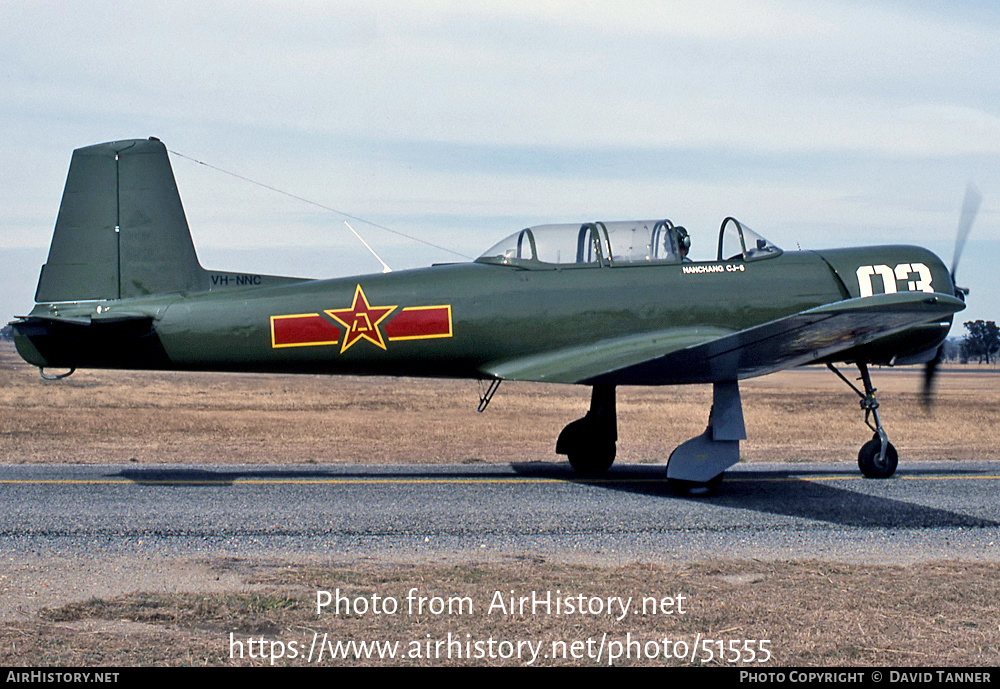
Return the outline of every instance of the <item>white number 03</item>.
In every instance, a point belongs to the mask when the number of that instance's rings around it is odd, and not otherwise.
[[[884,294],[897,293],[897,282],[906,282],[908,291],[921,291],[929,293],[933,293],[931,272],[926,265],[919,263],[900,263],[893,269],[886,265],[860,266],[857,270],[857,275],[861,297],[868,297],[873,295],[872,277],[877,274],[881,278]],[[911,279],[912,275],[917,275],[917,279]]]

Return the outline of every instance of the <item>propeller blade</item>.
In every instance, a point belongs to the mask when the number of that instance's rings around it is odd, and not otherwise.
[[[968,290],[957,286],[957,267],[969,233],[978,213],[982,199],[981,193],[973,182],[969,180],[961,210],[956,237],[951,273],[956,296],[963,299],[968,294]],[[921,397],[921,403],[925,410],[930,410],[933,400],[934,384],[937,370],[944,357],[944,343],[938,349],[934,358],[925,364]]]
[[[970,181],[967,186],[959,220],[952,266],[951,271],[953,281],[955,281],[957,268],[967,237],[978,212],[982,200],[982,196],[975,184]]]
[[[920,400],[921,404],[925,411],[929,411],[933,403],[933,399],[934,382],[937,369],[944,357],[944,345],[942,344],[938,349],[934,358],[926,363],[924,372],[923,383]]]

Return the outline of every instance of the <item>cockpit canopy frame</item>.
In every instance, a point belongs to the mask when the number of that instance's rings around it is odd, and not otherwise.
[[[677,264],[687,260],[681,246],[681,238],[687,231],[666,219],[610,222],[597,221],[580,224],[552,224],[529,227],[514,233],[484,252],[476,261],[482,263],[510,265],[534,270],[660,264]],[[778,255],[781,250],[734,218],[728,216],[720,228],[718,260],[742,260],[747,261]]]
[[[727,217],[723,222],[720,228],[717,257],[717,261],[750,261],[773,257],[781,254],[782,250],[744,224],[732,217]]]

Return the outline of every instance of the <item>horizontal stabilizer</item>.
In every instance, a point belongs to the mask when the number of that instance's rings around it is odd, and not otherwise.
[[[61,316],[39,315],[17,316],[20,320],[12,323],[12,325],[39,324],[43,325],[47,324],[72,325],[85,327],[97,324],[109,325],[127,322],[152,321],[153,317],[149,314],[116,312],[113,314],[109,313],[105,315],[94,314],[83,316]]]

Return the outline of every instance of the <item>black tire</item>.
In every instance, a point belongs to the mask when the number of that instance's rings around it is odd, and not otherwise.
[[[863,445],[858,454],[858,466],[865,478],[882,479],[891,477],[895,472],[898,465],[898,454],[895,448],[890,442],[887,446],[884,461],[880,463],[877,458],[881,447],[881,442],[877,434],[872,439]]]
[[[723,480],[724,474],[720,474],[705,482],[701,482],[678,479],[668,479],[668,485],[675,494],[681,497],[708,497],[715,493],[721,485]]]
[[[579,449],[567,455],[571,465],[578,474],[585,477],[593,477],[605,475],[613,464],[616,454],[616,445],[612,442],[610,446],[590,448],[586,451]]]

